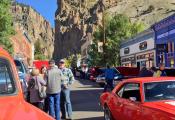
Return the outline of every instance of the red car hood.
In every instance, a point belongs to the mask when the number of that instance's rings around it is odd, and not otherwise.
[[[144,103],[144,106],[151,108],[158,109],[162,111],[167,112],[171,114],[175,115],[175,101],[160,101],[158,102],[152,102]]]
[[[45,113],[41,111],[35,107],[31,105],[23,100],[15,99],[4,99],[0,98],[0,120],[53,120],[53,118],[52,118]]]

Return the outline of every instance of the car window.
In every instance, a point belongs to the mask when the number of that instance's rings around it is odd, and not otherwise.
[[[12,73],[10,67],[10,66],[7,60],[0,58],[0,95],[11,94],[15,92],[14,79],[13,81]]]
[[[145,101],[149,102],[150,101],[168,100],[175,100],[175,81],[165,81],[163,82],[156,82],[148,83],[144,83]]]
[[[132,97],[136,98],[136,101],[141,101],[140,90],[140,84],[136,83],[126,83],[125,86],[124,84],[122,88],[121,86],[121,88],[117,93],[118,96],[125,99],[130,99],[128,98]]]

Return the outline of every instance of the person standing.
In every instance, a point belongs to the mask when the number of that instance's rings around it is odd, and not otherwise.
[[[39,96],[39,84],[40,86],[42,85],[46,85],[46,83],[40,75],[40,73],[38,69],[33,69],[31,73],[32,77],[30,79],[28,83],[29,87],[28,85],[30,96],[30,103],[35,106],[42,110],[43,110],[44,104],[44,99],[41,99]]]
[[[106,82],[104,88],[104,92],[106,92],[108,88],[108,86],[111,90],[112,91],[114,87],[113,82],[114,82],[115,72],[113,68],[112,70],[108,64],[106,71],[105,69],[105,78]]]
[[[57,120],[60,120],[60,100],[61,84],[62,79],[63,81],[63,76],[61,71],[57,68],[59,67],[55,67],[55,62],[54,60],[50,60],[49,63],[50,68],[48,69],[47,78],[47,90],[46,88],[47,97],[49,105],[49,114]]]
[[[72,108],[70,96],[70,86],[73,84],[74,78],[72,71],[68,68],[65,67],[65,62],[62,58],[59,63],[59,67],[62,72],[63,76],[64,76],[65,80],[62,81],[61,94],[61,107],[62,117],[60,118],[65,119],[66,119],[66,112],[68,115],[68,120],[71,120],[72,118]]]
[[[163,63],[160,63],[159,66],[159,70],[156,70],[158,71],[154,74],[154,78],[155,77],[167,76],[167,73],[165,71],[165,67]]]
[[[40,74],[42,78],[46,81],[47,79],[47,67],[46,66],[42,66],[40,70]],[[49,101],[48,103],[48,98],[46,97],[44,101],[44,109],[43,109],[47,114],[49,110],[48,108],[50,107],[48,105]]]

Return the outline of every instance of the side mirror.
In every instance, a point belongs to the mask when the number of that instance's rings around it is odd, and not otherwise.
[[[130,100],[134,102],[137,100],[136,97],[129,97],[129,101]]]

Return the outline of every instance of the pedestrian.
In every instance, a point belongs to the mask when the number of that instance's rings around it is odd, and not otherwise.
[[[74,78],[73,74],[71,70],[65,67],[65,62],[62,58],[59,63],[59,67],[62,72],[63,76],[64,76],[65,80],[62,81],[61,94],[61,107],[62,117],[60,118],[65,119],[66,119],[66,112],[68,115],[68,119],[66,120],[71,120],[72,118],[72,108],[70,96],[70,86],[73,84]]]
[[[153,78],[157,72],[156,66],[155,68],[154,66],[150,68],[150,72],[151,71],[153,75],[152,74]]]
[[[47,76],[47,90],[46,90],[48,102],[49,110],[49,114],[54,118],[57,120],[60,120],[60,100],[61,84],[62,79],[63,81],[63,76],[61,71],[55,66],[55,62],[54,60],[50,60],[49,63],[50,68],[48,69]]]
[[[115,73],[114,69],[110,68],[110,66],[108,65],[106,70],[105,71],[105,80],[106,80],[104,88],[104,92],[106,92],[108,88],[108,86],[111,90],[111,92],[114,88],[114,84],[113,86],[114,82]]]
[[[42,66],[40,70],[40,74],[43,79],[46,80],[47,74],[47,67],[46,66]]]
[[[153,73],[144,66],[143,66],[140,71],[139,73],[139,77],[152,77],[153,75]]]
[[[40,74],[42,78],[46,81],[47,81],[47,67],[46,66],[42,66],[40,70]],[[48,102],[49,104],[47,96],[44,101],[44,109],[43,109],[47,114],[49,110]]]
[[[40,75],[39,69],[34,68],[31,73],[31,77],[28,83],[29,87],[28,85],[30,97],[30,103],[35,106],[41,109],[42,110],[43,110],[44,104],[44,99],[41,99],[39,95],[39,86],[43,85],[44,87],[46,84],[46,83]]]
[[[160,63],[159,66],[159,70],[156,70],[158,71],[154,74],[154,78],[155,77],[167,76],[167,73],[165,71],[165,67],[163,63]]]

